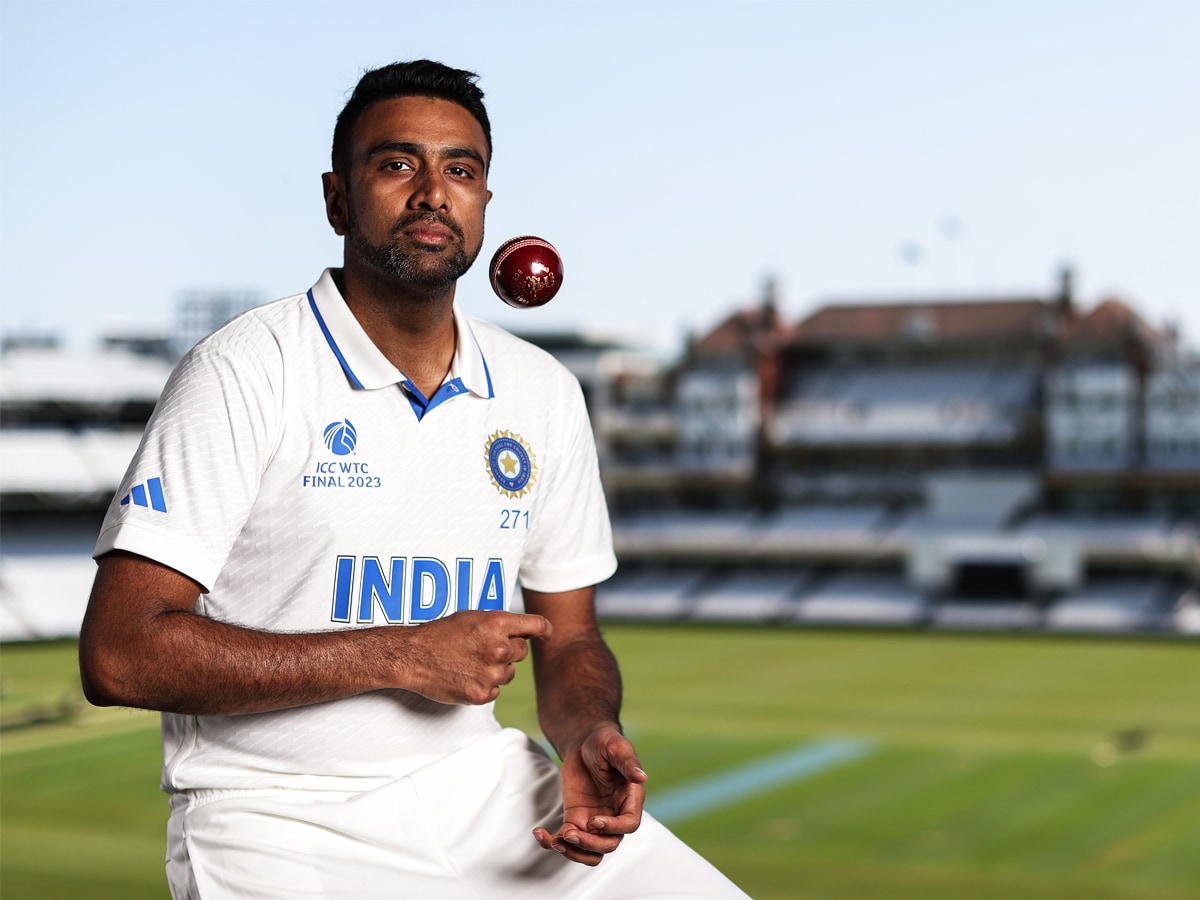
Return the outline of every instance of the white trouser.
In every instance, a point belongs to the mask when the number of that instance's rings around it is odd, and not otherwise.
[[[473,900],[541,898],[560,900],[661,898],[742,898],[747,896],[651,816],[597,867],[582,866],[539,846],[530,833],[537,824],[555,832],[562,822],[559,768],[523,732],[506,730],[383,787],[356,793],[306,790],[197,791],[174,795],[168,831],[167,875],[174,900],[297,900],[303,898],[358,900],[393,898]]]

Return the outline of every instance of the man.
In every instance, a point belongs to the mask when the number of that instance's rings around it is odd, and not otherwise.
[[[163,710],[163,787],[171,796],[167,872],[175,898],[744,896],[642,810],[644,773],[619,724],[620,684],[617,667],[595,624],[592,587],[616,568],[592,439],[578,384],[548,355],[464,313],[454,303],[455,285],[482,249],[491,129],[474,74],[424,61],[386,66],[364,75],[334,128],[333,171],[323,176],[326,217],[344,241],[344,263],[303,294],[251,311],[196,347],[173,373],[95,548],[99,569],[80,639],[81,674],[90,701]],[[561,770],[526,736],[496,724],[491,706],[531,644],[542,729],[562,759]],[[526,612],[510,611],[519,583]]]

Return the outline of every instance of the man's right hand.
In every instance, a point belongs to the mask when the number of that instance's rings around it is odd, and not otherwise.
[[[553,630],[550,622],[542,616],[498,611],[460,611],[450,616],[398,631],[406,645],[399,687],[416,692],[433,701],[449,704],[483,705],[496,699],[502,687],[514,680],[516,664],[529,656],[529,638],[547,639]]]

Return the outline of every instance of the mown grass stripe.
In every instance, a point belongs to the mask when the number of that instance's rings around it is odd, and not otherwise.
[[[673,824],[767,791],[776,786],[816,775],[827,770],[856,760],[872,752],[873,746],[869,741],[859,738],[830,738],[809,744],[666,791],[649,798],[646,807],[653,816],[666,824]]]

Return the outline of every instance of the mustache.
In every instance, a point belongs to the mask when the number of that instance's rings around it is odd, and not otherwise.
[[[464,239],[464,232],[457,223],[439,212],[431,211],[416,213],[405,216],[397,220],[390,232],[394,235],[398,235],[411,225],[421,223],[438,224],[448,229],[460,240]]]

